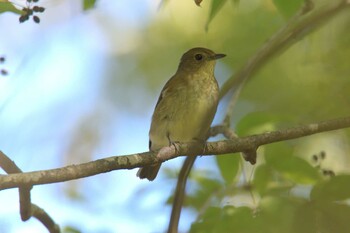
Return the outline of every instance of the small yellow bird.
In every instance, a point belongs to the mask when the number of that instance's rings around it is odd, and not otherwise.
[[[149,135],[149,149],[152,151],[158,150],[175,142],[205,141],[217,108],[219,97],[219,91],[218,84],[214,76],[214,71],[216,60],[227,55],[221,54],[217,54],[210,50],[205,48],[193,48],[186,52],[182,57],[176,73],[165,85],[161,92],[153,114]],[[146,178],[151,181],[155,179],[162,163],[158,163],[153,165],[143,167],[137,172],[137,176],[141,179]]]

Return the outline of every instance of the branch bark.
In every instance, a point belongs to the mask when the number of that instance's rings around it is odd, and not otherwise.
[[[59,227],[48,214],[47,212],[31,202],[31,195],[30,190],[31,192],[32,185],[23,185],[19,187],[20,212],[20,214],[22,221],[28,221],[32,216],[39,220],[47,229],[51,233],[59,233],[60,229]],[[0,150],[0,164],[4,171],[10,174],[22,173],[21,169]]]
[[[0,190],[18,187],[25,185],[35,185],[62,182],[82,178],[116,170],[129,169],[166,161],[181,156],[191,154],[195,154],[199,151],[193,151],[193,148],[199,148],[198,143],[183,143],[162,148],[159,152],[148,152],[126,155],[110,157],[76,165],[71,165],[64,167],[55,169],[20,173],[5,175],[0,175]],[[259,146],[276,142],[298,138],[318,133],[350,127],[350,117],[345,117],[306,125],[249,136],[232,140],[226,140],[214,142],[208,142],[204,151],[199,154],[206,155],[216,155],[247,151],[254,149],[255,151]],[[1,168],[4,164],[0,164]]]

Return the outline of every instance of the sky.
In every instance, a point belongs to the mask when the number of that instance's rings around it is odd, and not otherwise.
[[[12,159],[23,171],[30,171],[53,168],[114,155],[147,151],[149,120],[153,110],[155,100],[138,89],[139,98],[144,100],[142,112],[131,110],[119,111],[126,104],[103,101],[103,84],[100,79],[111,57],[117,54],[126,54],[134,48],[137,34],[149,21],[157,11],[159,2],[150,0],[144,1],[99,1],[95,9],[83,13],[80,1],[57,0],[39,1],[47,10],[39,16],[42,22],[36,25],[32,20],[19,24],[18,15],[7,13],[0,15],[0,27],[4,36],[0,36],[0,55],[5,55],[6,61],[3,65],[10,74],[6,76],[0,76],[0,149]],[[86,232],[162,232],[166,227],[170,210],[169,206],[164,205],[172,190],[174,183],[170,184],[160,177],[157,183],[141,181],[135,177],[136,169],[124,171],[118,171],[64,184],[58,184],[35,186],[32,191],[32,201],[47,211],[61,227],[70,226]],[[33,218],[27,222],[21,222],[18,210],[17,189],[0,191],[0,232],[46,232],[45,228]],[[87,140],[95,141],[90,131],[101,130],[100,144],[89,147],[72,147],[72,141],[79,145],[79,137],[74,135],[78,127],[84,128],[91,117],[102,119],[86,133]],[[113,33],[106,33],[105,23],[114,28]],[[189,220],[194,217],[185,211],[185,219]],[[109,125],[103,125],[103,119],[108,119]],[[78,157],[64,156],[70,152]],[[185,230],[190,222],[185,220]],[[16,1],[20,6],[24,1]],[[158,186],[163,187],[160,193]],[[180,160],[174,164],[181,164]]]
[[[200,18],[197,11],[188,18],[180,19],[170,12],[168,20],[173,22],[174,28],[167,28],[168,35],[153,42],[154,37],[142,37],[148,26],[158,19],[160,1],[148,0],[99,0],[95,8],[86,12],[82,10],[81,1],[59,0],[42,0],[38,3],[46,8],[45,12],[37,15],[42,19],[39,25],[30,20],[21,24],[18,21],[19,16],[12,13],[0,14],[0,55],[6,58],[6,62],[0,65],[0,69],[4,68],[10,73],[6,76],[0,76],[0,150],[6,154],[24,171],[32,171],[55,168],[116,155],[148,151],[148,133],[151,116],[161,88],[167,79],[155,80],[144,80],[146,76],[130,76],[138,68],[130,57],[141,48],[147,48],[147,43],[160,43],[159,47],[174,46],[172,32],[181,27],[184,39],[178,41],[181,46],[194,35],[200,37],[204,34],[202,24],[206,19]],[[84,179],[56,184],[35,186],[32,190],[32,201],[47,211],[62,228],[69,226],[88,233],[131,232],[164,232],[167,226],[171,208],[165,204],[174,189],[176,180],[168,178],[169,168],[180,168],[183,157],[162,164],[162,171],[154,182],[142,181],[136,177],[137,169],[111,172]],[[20,221],[17,189],[0,191],[0,233],[48,232],[35,218],[25,222]],[[326,150],[338,155],[344,154],[347,150],[337,145],[340,137],[336,136],[327,140],[314,136],[305,140],[305,145],[300,146],[298,153],[311,154],[319,150],[319,144]],[[300,64],[291,68],[301,70],[300,74],[315,66],[307,66],[304,55],[311,56],[308,38],[298,45],[304,48],[302,53],[294,46],[295,59],[301,59],[300,63],[294,63],[290,56],[287,63]],[[180,220],[180,232],[186,232],[195,219],[195,215],[190,209],[185,209]],[[203,156],[194,165],[214,172],[213,158]],[[228,77],[232,72],[219,61],[215,70],[224,74],[217,77]],[[236,108],[244,109],[240,115],[252,111],[254,107],[241,100]],[[262,1],[241,1],[240,10],[255,10],[250,6]],[[293,87],[298,91],[298,85],[304,85],[304,76],[292,77],[298,84]],[[236,24],[220,24],[221,30],[240,26],[240,21]],[[204,43],[212,43],[213,37],[195,38]],[[178,56],[169,56],[168,59],[178,60],[183,51],[176,51]],[[258,26],[261,22],[258,14],[252,22]],[[183,20],[192,20],[190,25],[183,28]],[[177,63],[169,71],[169,78],[175,71]],[[265,94],[266,87],[260,90],[260,96],[270,96]],[[174,4],[185,15],[185,7]],[[273,10],[273,3],[269,1],[267,8]],[[191,8],[200,9],[195,4],[191,1]],[[147,64],[151,67],[165,68],[159,65]],[[16,5],[23,5],[24,0],[18,0]],[[236,33],[244,38],[250,34]],[[238,58],[227,56],[232,62]],[[325,44],[329,43],[329,37],[325,37]],[[210,32],[215,36],[215,26]],[[317,73],[310,78],[320,78]],[[193,31],[202,31],[200,33],[188,33]],[[312,146],[308,140],[315,140]],[[152,81],[157,84],[150,88]],[[309,78],[311,85],[315,80]],[[177,2],[189,2],[185,0]]]

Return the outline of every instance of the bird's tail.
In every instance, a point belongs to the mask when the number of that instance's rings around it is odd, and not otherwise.
[[[161,164],[162,163],[158,163],[153,165],[143,167],[138,170],[137,175],[140,179],[142,179],[147,178],[149,181],[153,181],[156,177],[160,168]]]

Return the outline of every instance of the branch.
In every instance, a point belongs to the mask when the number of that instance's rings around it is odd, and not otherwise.
[[[216,155],[239,152],[252,150],[256,150],[259,146],[276,142],[298,138],[318,133],[350,127],[350,117],[346,117],[296,127],[259,134],[231,140],[226,140],[206,143],[206,148],[203,152],[194,151],[193,148],[197,148],[203,144],[196,142],[178,144],[163,148],[157,152],[147,152],[128,155],[110,157],[76,165],[71,165],[61,168],[46,170],[5,175],[0,175],[0,190],[18,187],[25,185],[35,185],[62,182],[100,174],[114,170],[129,169],[162,162],[181,156],[191,154]],[[0,164],[1,168],[4,165]]]
[[[174,200],[172,206],[172,210],[170,219],[168,227],[167,233],[178,233],[178,227],[181,211],[185,196],[185,192],[187,180],[190,172],[196,159],[199,156],[187,156],[183,164],[179,174],[174,195]],[[230,118],[225,116],[224,124],[215,126],[210,128],[210,131],[208,137],[213,137],[217,135],[222,134],[228,139],[232,140],[237,138],[237,135],[233,131],[233,130],[229,128],[229,121],[225,120]]]
[[[304,6],[287,22],[285,26],[272,37],[250,58],[240,70],[229,78],[223,85],[220,92],[220,99],[222,98],[231,90],[235,91],[227,108],[226,115],[224,121],[224,125],[229,125],[231,116],[236,102],[244,85],[253,75],[255,73],[271,59],[278,54],[287,49],[312,31],[320,27],[323,23],[327,22],[334,16],[344,9],[350,6],[350,2],[347,0],[338,1],[335,5],[332,1],[333,5],[329,5],[311,13],[312,14],[308,14],[314,7],[312,0],[305,0]],[[185,186],[182,184],[187,182],[180,174],[176,189],[175,200],[173,203],[172,213],[168,229],[168,233],[176,233],[179,220],[179,215],[184,197],[185,191]],[[256,149],[250,149],[242,152],[243,158],[253,164],[254,164],[256,159]],[[183,164],[181,171],[184,170],[190,172],[196,157],[192,158],[187,157]],[[232,139],[232,129],[229,135],[225,135],[226,137]],[[181,198],[176,199],[177,195],[181,196]],[[183,187],[181,189],[177,187]],[[178,203],[175,202],[177,199]]]
[[[230,90],[238,87],[250,78],[264,65],[272,58],[287,49],[310,33],[318,28],[343,10],[348,10],[350,5],[349,0],[340,0],[335,2],[329,0],[329,4],[314,10],[310,4],[312,5],[311,1],[307,1],[303,8],[294,16],[288,21],[286,25],[265,43],[246,63],[247,64],[227,80],[223,85],[220,92],[220,98],[226,95]]]
[[[32,217],[32,216],[39,220],[48,230],[51,233],[60,233],[60,228],[46,212],[38,206],[32,203],[31,204],[31,199],[30,192],[33,185],[20,185],[19,188],[20,210],[20,213],[22,221],[26,221]],[[0,150],[0,164],[3,170],[9,174],[22,173],[21,169]]]
[[[174,195],[174,199],[172,208],[171,217],[170,219],[167,233],[176,233],[178,232],[178,228],[179,220],[183,203],[184,202],[186,183],[192,167],[197,157],[198,156],[187,156],[185,160],[182,167],[178,177],[179,177],[177,182],[176,189]]]

